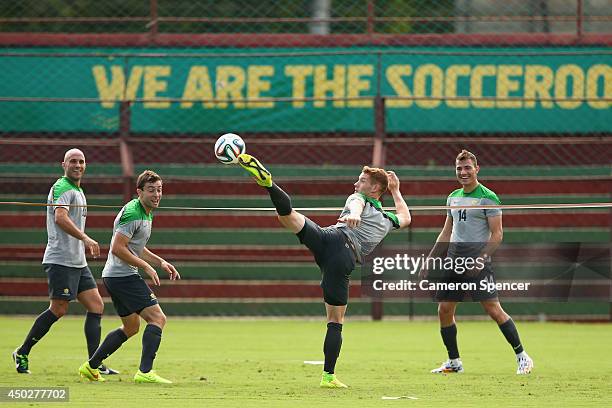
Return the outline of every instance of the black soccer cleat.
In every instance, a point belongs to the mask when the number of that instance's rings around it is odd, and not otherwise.
[[[103,364],[98,367],[98,369],[100,374],[107,375],[115,375],[120,374],[120,372],[111,368],[106,366],[106,365]]]

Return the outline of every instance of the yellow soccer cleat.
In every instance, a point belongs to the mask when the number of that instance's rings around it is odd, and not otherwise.
[[[254,157],[248,154],[244,153],[238,156],[238,161],[239,165],[249,172],[252,177],[254,178],[258,185],[265,187],[272,187],[272,177],[270,172]]]
[[[79,368],[79,373],[81,377],[93,382],[104,382],[105,380],[100,374],[99,370],[91,367],[88,361],[84,362]]]
[[[320,384],[321,389],[322,388],[348,388],[348,386],[339,381],[336,377],[335,374],[330,374],[326,372],[323,372],[322,377]]]
[[[157,383],[170,384],[173,382],[160,376],[153,370],[143,374],[140,370],[135,374],[134,379],[135,383]]]

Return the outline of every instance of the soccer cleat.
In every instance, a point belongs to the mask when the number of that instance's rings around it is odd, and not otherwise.
[[[106,366],[103,364],[98,367],[100,374],[105,375],[116,375],[121,373],[119,371]]]
[[[529,374],[530,374],[534,366],[534,362],[533,361],[527,354],[523,352],[521,355],[517,355],[517,360],[518,366],[516,374],[520,375]]]
[[[464,371],[461,361],[457,359],[455,364],[452,360],[448,360],[444,362],[441,366],[435,369],[431,370],[431,373],[463,373]]]
[[[133,378],[136,383],[157,383],[170,384],[173,382],[160,376],[153,370],[146,373],[142,373],[139,369]]]
[[[322,388],[348,388],[348,386],[339,381],[336,377],[335,374],[330,374],[326,372],[323,372],[322,377],[320,384],[321,389]]]
[[[91,367],[88,361],[84,362],[79,368],[79,373],[81,377],[94,382],[104,382],[105,380],[100,374],[99,369],[95,369]]]
[[[238,156],[238,161],[241,167],[250,173],[257,183],[259,185],[265,187],[272,187],[272,177],[270,172],[254,157],[248,154],[244,153]]]
[[[16,369],[17,373],[24,374],[30,374],[29,367],[28,355],[22,355],[17,353],[17,348],[12,354],[13,361],[15,362]]]

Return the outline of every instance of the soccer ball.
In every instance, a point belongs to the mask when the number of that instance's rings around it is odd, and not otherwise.
[[[225,164],[238,164],[238,155],[245,153],[246,149],[245,143],[241,137],[232,133],[226,133],[218,138],[214,146],[215,155],[219,161]]]

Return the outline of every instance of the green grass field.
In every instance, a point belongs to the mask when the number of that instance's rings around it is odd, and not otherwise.
[[[322,366],[304,364],[304,360],[322,360],[322,343],[325,325],[323,321],[289,320],[221,320],[169,318],[155,366],[159,373],[175,382],[171,385],[135,385],[131,380],[138,366],[140,354],[140,334],[131,339],[107,361],[109,365],[122,371],[122,375],[107,377],[107,383],[83,383],[77,375],[78,366],[85,360],[85,344],[82,332],[82,318],[65,318],[56,323],[52,330],[33,350],[30,356],[31,375],[17,375],[9,355],[23,339],[34,317],[0,317],[0,348],[4,362],[0,367],[0,387],[69,386],[70,402],[67,406],[78,407],[253,407],[341,407],[518,406],[612,406],[611,384],[612,374],[612,324],[517,323],[523,341],[537,366],[530,376],[517,376],[515,358],[507,343],[493,322],[459,322],[459,343],[466,372],[461,375],[432,375],[428,371],[445,358],[436,322],[383,321],[377,322],[348,320],[343,331],[344,344],[337,368],[338,377],[352,387],[347,390],[326,390],[317,388]],[[103,336],[120,323],[114,316],[103,319]],[[419,399],[382,400],[382,396],[411,396]]]

